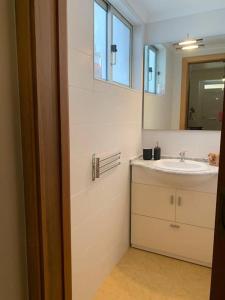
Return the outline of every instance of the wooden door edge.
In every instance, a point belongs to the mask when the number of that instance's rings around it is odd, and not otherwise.
[[[52,1],[38,0],[16,0],[15,5],[16,19],[18,67],[21,119],[21,129],[23,156],[24,190],[26,217],[26,231],[29,299],[36,300],[47,300],[51,299],[58,300],[72,300],[71,259],[70,191],[69,146],[68,90],[67,53],[67,25],[66,8],[67,2],[63,0]],[[56,74],[52,75],[53,82],[48,75],[48,70],[44,63],[46,59],[44,55],[43,42],[47,34],[47,28],[45,33],[43,21],[50,20],[53,29],[52,36],[53,41],[46,45],[46,51],[52,55],[52,64]],[[48,162],[54,159],[57,163],[51,175],[55,178],[54,190],[60,191],[57,195],[51,199],[51,188],[48,178],[49,170]],[[55,134],[53,142],[54,147],[47,143],[45,134],[50,134],[50,129]],[[57,96],[50,99],[49,106],[47,97],[40,97],[40,93],[45,96],[45,88],[48,95],[47,89],[52,90],[52,94]],[[46,76],[45,86],[40,82],[42,73]],[[55,251],[58,255],[54,255],[52,241],[57,243]],[[50,213],[53,203],[57,204],[52,209],[51,218]],[[50,228],[55,228],[55,232],[50,232]],[[48,9],[48,5],[52,5],[53,9]],[[47,109],[52,118],[48,118]],[[45,121],[47,126],[43,128]]]
[[[60,93],[60,110],[61,130],[61,134],[62,178],[62,192],[63,232],[64,274],[65,298],[67,300],[72,299],[72,270],[71,237],[71,217],[70,194],[70,148],[69,125],[69,95],[68,90],[69,86],[68,79],[68,46],[67,23],[67,4],[66,6],[67,1],[63,0],[58,0],[58,24],[59,46],[59,71]]]

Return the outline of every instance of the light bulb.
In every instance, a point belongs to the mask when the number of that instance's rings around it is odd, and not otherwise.
[[[198,49],[199,47],[199,45],[190,45],[188,46],[182,47],[182,50],[187,50]]]
[[[187,40],[179,43],[180,46],[189,45],[196,44],[197,42],[197,40]]]

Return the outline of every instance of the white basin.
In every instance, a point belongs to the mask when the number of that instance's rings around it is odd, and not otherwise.
[[[200,191],[204,192],[216,192],[218,173],[218,167],[211,166],[206,162],[201,162],[193,160],[186,160],[182,163],[179,159],[172,159],[166,158],[159,161],[145,161],[141,159],[132,160],[132,164],[134,168],[134,176],[133,180],[138,183],[139,182],[146,184],[150,183],[154,185],[164,185],[170,187],[172,186],[176,188],[193,188]]]
[[[208,164],[209,163],[195,161],[189,160],[185,160],[183,163],[181,160],[177,159],[161,159],[163,160],[156,161],[153,163],[152,168],[156,170],[172,173],[185,174],[197,174],[201,173],[202,174],[211,172],[212,170]]]

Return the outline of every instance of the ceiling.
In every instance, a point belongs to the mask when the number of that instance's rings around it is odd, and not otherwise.
[[[145,22],[154,22],[166,20],[186,16],[206,12],[214,10],[223,9],[225,8],[225,0],[126,0],[130,5],[142,19]]]

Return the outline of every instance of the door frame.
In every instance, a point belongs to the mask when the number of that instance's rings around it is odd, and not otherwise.
[[[225,254],[224,256],[225,250],[225,118],[223,117],[221,136],[220,156],[220,160],[218,180],[217,200],[216,215],[215,227],[214,240],[213,259],[212,270],[211,287],[210,300],[217,300],[224,299],[225,295],[225,286],[224,282],[225,274]],[[224,95],[224,103],[223,116],[225,116],[225,92]]]
[[[68,97],[67,26],[67,0],[15,0],[15,6],[17,41],[18,71],[21,118],[22,153],[23,157],[24,190],[27,251],[27,262],[29,299],[36,300],[72,300],[71,265],[71,235],[70,212],[70,182]]]
[[[182,62],[182,76],[181,89],[181,93],[180,120],[180,125],[179,129],[182,130],[186,130],[187,128],[187,116],[189,92],[189,65],[192,64],[202,63],[211,62],[225,61],[225,53],[221,53],[219,54],[203,55],[199,56],[187,57],[183,57]]]

